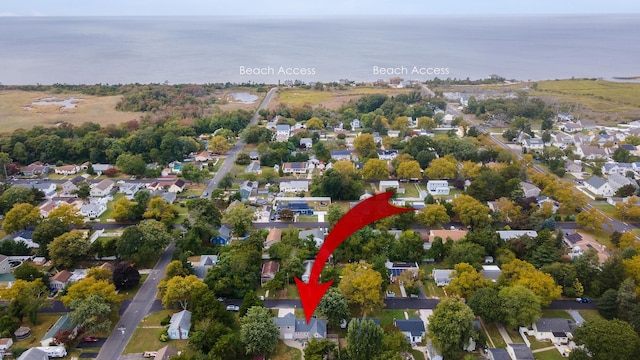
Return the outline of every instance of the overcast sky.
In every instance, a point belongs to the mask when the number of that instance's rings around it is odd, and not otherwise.
[[[590,14],[613,13],[640,13],[640,1],[636,0],[457,0],[450,1],[418,0],[228,0],[48,0],[0,0],[0,15],[5,16],[187,16],[195,15],[252,16],[333,16],[382,15],[460,15],[525,14]]]

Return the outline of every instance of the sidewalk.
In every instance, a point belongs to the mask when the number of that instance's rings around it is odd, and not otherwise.
[[[499,323],[497,323],[496,326],[500,334],[506,343],[509,344],[513,343],[513,342],[503,325]]]

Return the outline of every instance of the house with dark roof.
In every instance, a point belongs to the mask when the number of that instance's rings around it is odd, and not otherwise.
[[[181,352],[179,351],[175,348],[169,345],[166,346],[158,350],[155,355],[154,360],[168,360],[172,357],[180,354]]]
[[[245,168],[244,173],[262,174],[262,172],[260,164],[258,161],[253,161]]]
[[[338,161],[345,160],[351,160],[351,151],[345,150],[332,150],[331,152],[330,150],[331,159]]]
[[[541,318],[533,324],[534,335],[537,341],[550,341],[556,345],[568,344],[569,340],[571,340],[573,336],[572,332],[576,325],[574,322],[568,319],[560,318]]]
[[[310,165],[306,162],[288,162],[283,164],[283,173],[288,174],[306,174]]]
[[[385,266],[388,270],[389,274],[389,278],[391,282],[395,282],[395,279],[403,273],[407,271],[413,272],[416,277],[419,269],[419,268],[417,263],[392,262],[391,262],[385,262]]]
[[[293,202],[283,203],[279,204],[277,208],[278,213],[285,209],[291,210],[295,215],[313,215],[314,211],[313,207],[310,206],[307,202],[303,201],[291,201]]]
[[[175,181],[169,186],[168,192],[177,193],[179,193],[185,190],[186,186],[186,184],[183,180],[179,179]]]
[[[191,326],[191,312],[187,310],[182,310],[181,312],[175,313],[171,316],[170,324],[168,330],[168,335],[169,339],[188,339],[189,333]]]
[[[509,354],[506,349],[500,348],[491,348],[487,349],[487,355],[489,360],[511,360]]]
[[[510,356],[512,360],[535,360],[534,354],[530,348],[526,344],[522,343],[518,343],[514,344],[507,344],[507,351]]]
[[[411,318],[405,320],[395,319],[394,324],[406,337],[407,341],[413,344],[422,342],[423,338],[426,334],[424,323],[420,318]]]
[[[67,284],[71,278],[73,274],[70,272],[66,270],[61,270],[63,271],[60,271],[52,277],[50,279],[50,288],[55,289],[59,290],[64,288]],[[45,346],[47,345],[42,345]]]
[[[280,265],[278,262],[274,261],[268,261],[262,265],[261,278],[261,284],[263,285],[267,282],[274,279],[277,272],[279,271]]]
[[[571,248],[571,247],[575,246],[578,242],[582,241],[583,237],[578,233],[576,232],[568,233],[570,232],[565,232],[563,239],[563,241],[566,246]]]
[[[191,263],[194,270],[194,274],[201,280],[205,278],[207,273],[209,269],[217,264],[218,260],[218,255],[201,255],[199,261],[196,263]]]
[[[218,235],[212,238],[211,241],[213,244],[220,245],[226,245],[231,239],[231,229],[227,226],[223,224],[218,230]]]
[[[327,327],[326,320],[313,317],[310,320],[308,324],[305,319],[296,319],[294,313],[289,313],[282,317],[275,317],[274,321],[280,332],[280,338],[286,340],[301,340],[322,339],[326,338],[327,332]]]

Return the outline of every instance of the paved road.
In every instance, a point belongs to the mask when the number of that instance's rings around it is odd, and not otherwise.
[[[243,139],[239,138],[233,148],[228,151],[226,158],[214,177],[210,180],[201,197],[208,197],[215,188],[224,175],[230,171],[234,164],[238,154],[239,154],[245,144]],[[277,89],[275,87],[269,90],[269,91],[256,111],[248,126],[257,124],[260,117],[259,110],[266,109]]]
[[[165,274],[165,270],[171,260],[174,249],[174,244],[170,244],[166,249],[156,264],[152,271],[122,315],[119,323],[114,329],[107,339],[96,360],[117,360],[129,341],[134,331],[142,320],[149,312],[155,302],[158,284]]]

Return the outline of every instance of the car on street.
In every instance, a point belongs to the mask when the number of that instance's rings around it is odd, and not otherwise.
[[[232,311],[236,312],[239,311],[240,307],[236,305],[228,305],[226,308],[227,311]]]
[[[99,338],[92,336],[86,336],[88,337],[84,337],[83,340],[85,342],[98,342],[99,340]]]
[[[590,303],[591,301],[591,299],[586,297],[579,297],[581,298],[576,298],[576,301],[580,303]]]

